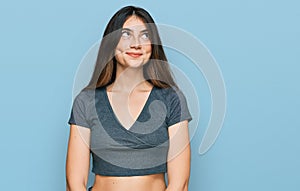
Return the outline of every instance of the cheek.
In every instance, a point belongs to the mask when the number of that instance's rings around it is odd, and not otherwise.
[[[151,44],[146,44],[142,45],[142,46],[145,53],[151,53],[152,49],[152,48]]]
[[[122,62],[120,61],[123,60],[123,55],[122,54],[123,50],[122,46],[119,45],[121,44],[118,44],[115,50],[115,54],[114,52],[115,57],[118,62]]]
[[[124,43],[119,43],[116,48],[115,51],[115,56],[118,60],[119,59],[122,57],[122,53],[124,52],[126,48],[124,47]]]
[[[150,58],[152,50],[152,49],[151,45],[148,45],[144,47],[145,53],[148,55],[146,56]]]
[[[129,44],[128,42],[120,41],[117,46],[116,49],[116,51],[122,52],[126,50],[127,48],[128,50]]]
[[[118,63],[123,63],[124,59],[124,57],[122,53],[123,52],[117,49],[115,51],[115,58]]]

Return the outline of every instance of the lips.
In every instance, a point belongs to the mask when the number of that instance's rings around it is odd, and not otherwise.
[[[143,53],[133,52],[127,52],[125,53],[131,57],[136,58],[137,58],[143,55],[141,54]]]

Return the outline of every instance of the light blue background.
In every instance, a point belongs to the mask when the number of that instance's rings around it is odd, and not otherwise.
[[[124,5],[131,4],[142,6],[152,14],[157,23],[173,25],[188,31],[202,41],[209,49],[216,59],[222,71],[227,91],[227,112],[223,128],[215,144],[205,155],[198,155],[198,148],[209,117],[208,95],[202,96],[201,120],[196,134],[192,141],[192,169],[190,183],[190,191],[251,191],[255,190],[264,191],[300,190],[300,85],[300,45],[300,2],[295,0],[277,1],[268,0],[188,1],[126,1],[108,1],[104,3],[100,1],[61,1],[55,0],[46,2],[34,0],[22,1],[0,1],[0,22],[1,26],[0,45],[0,85],[1,89],[0,110],[1,133],[0,138],[1,157],[0,162],[0,180],[1,190],[12,190],[49,191],[65,189],[65,161],[69,129],[67,123],[71,106],[73,81],[77,67],[86,52],[102,35],[105,26],[114,12]],[[197,76],[190,70],[194,84],[203,81],[202,76]],[[203,84],[203,91],[207,90]]]

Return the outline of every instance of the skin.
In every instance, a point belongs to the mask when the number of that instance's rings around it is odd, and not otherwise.
[[[127,29],[123,31],[120,41],[115,50],[115,55],[118,62],[115,82],[106,88],[110,103],[116,115],[124,128],[129,129],[137,118],[143,108],[153,86],[144,79],[142,70],[143,66],[149,59],[151,55],[151,46],[150,41],[144,31],[146,28],[142,20],[135,16],[130,16],[122,27]],[[168,180],[168,185],[166,185],[163,173],[150,175],[125,177],[117,177],[96,175],[92,191],[130,191],[134,190],[145,191],[187,191],[190,171],[190,149],[188,129],[188,121],[183,121],[169,127],[170,146],[168,154],[168,160],[167,164],[168,170],[167,174]],[[71,125],[68,147],[66,167],[67,191],[86,191],[86,187],[90,163],[90,151],[89,146],[90,129],[75,125]]]

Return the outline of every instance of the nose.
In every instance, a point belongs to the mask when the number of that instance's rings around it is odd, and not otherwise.
[[[133,37],[130,44],[130,48],[139,49],[142,47],[138,37],[134,37],[134,39]]]

